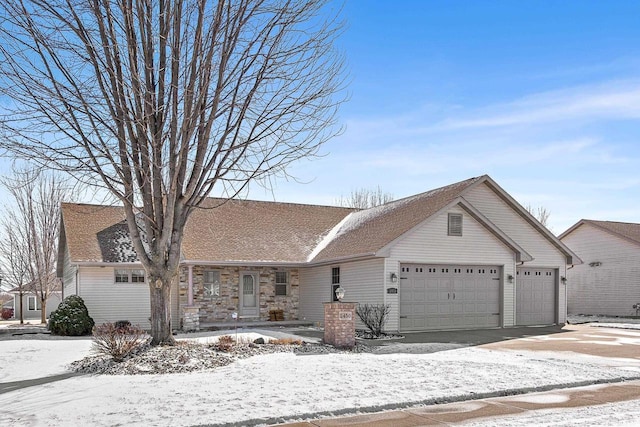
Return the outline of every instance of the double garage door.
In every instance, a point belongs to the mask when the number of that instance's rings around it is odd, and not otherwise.
[[[400,294],[400,330],[409,331],[500,327],[501,278],[500,266],[487,266],[402,264],[401,269]]]

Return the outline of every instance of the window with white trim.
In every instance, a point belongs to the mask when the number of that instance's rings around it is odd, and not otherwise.
[[[335,292],[340,286],[340,267],[333,267],[332,269],[331,278],[332,288],[331,286],[332,292],[332,301],[334,302],[339,301]]]
[[[284,271],[275,271],[275,296],[285,296],[288,294],[289,276],[288,272]]]
[[[448,213],[448,236],[462,236],[463,222],[463,215],[456,213]]]
[[[40,298],[39,298],[35,296],[28,296],[27,299],[27,303],[28,311],[40,311],[41,309],[41,303]]]
[[[115,283],[145,283],[145,273],[143,269],[115,269],[114,272]]]
[[[205,270],[203,274],[204,297],[211,299],[219,297],[220,293],[220,271],[212,270]]]

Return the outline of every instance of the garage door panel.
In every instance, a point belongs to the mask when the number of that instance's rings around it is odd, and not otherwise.
[[[556,323],[556,299],[557,287],[555,281],[554,269],[518,268],[516,282],[516,321],[517,325],[525,326],[534,325],[548,325]]]
[[[499,267],[415,265],[403,265],[400,286],[400,329],[404,331],[467,328],[496,327],[500,326],[500,284]]]

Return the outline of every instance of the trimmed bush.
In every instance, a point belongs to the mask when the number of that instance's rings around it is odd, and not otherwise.
[[[70,295],[61,302],[56,310],[51,313],[49,320],[48,328],[53,334],[65,336],[78,336],[90,334],[95,324],[93,319],[90,316],[82,298],[76,295]]]
[[[380,304],[359,304],[356,308],[356,313],[361,321],[369,330],[374,337],[377,338],[383,335],[383,330],[390,312],[390,305]]]
[[[119,321],[115,323],[106,323],[93,328],[93,343],[94,349],[97,353],[107,355],[112,357],[114,361],[121,362],[131,354],[137,351],[147,344],[149,338],[143,330],[136,326],[132,326],[130,322],[126,321]]]
[[[7,320],[13,317],[14,309],[12,308],[3,308],[0,313],[0,317],[4,320]]]

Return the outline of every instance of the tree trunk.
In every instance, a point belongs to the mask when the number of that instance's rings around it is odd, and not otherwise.
[[[150,289],[151,325],[152,345],[174,345],[175,341],[172,334],[171,321],[171,305],[170,301],[171,297],[170,293],[172,280],[169,278],[157,278],[150,277],[149,283]]]
[[[41,298],[41,322],[42,324],[46,324],[46,299],[42,300]]]
[[[19,294],[19,299],[20,317],[20,324],[24,324],[24,320],[23,299],[24,295],[21,291]],[[15,306],[14,309],[15,311]]]

